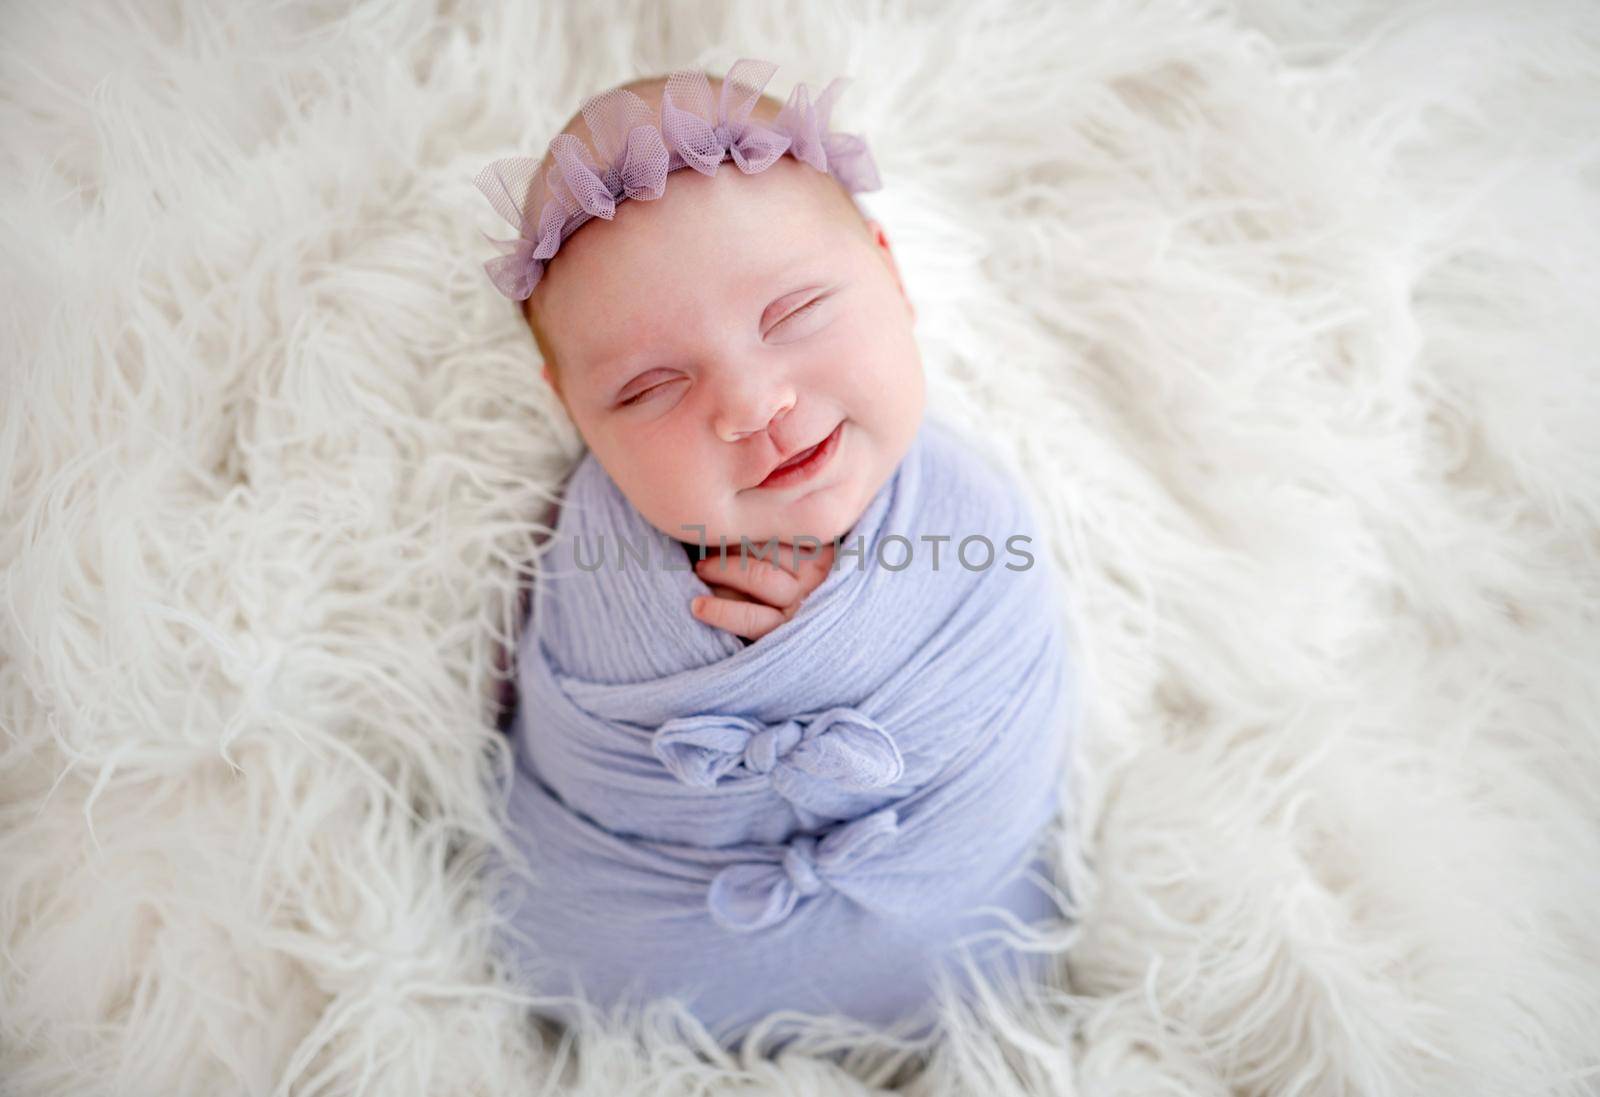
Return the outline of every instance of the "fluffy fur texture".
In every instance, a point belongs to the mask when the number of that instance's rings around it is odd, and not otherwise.
[[[1577,1094],[1600,1088],[1600,566],[1600,216],[1600,28],[1593,5],[1146,5],[641,3],[474,5],[45,4],[8,3],[1,69],[6,367],[0,425],[0,1077],[14,1094],[677,1093],[914,1093]],[[586,94],[630,77],[750,55],[779,61],[777,88],[855,74],[836,118],[871,141],[886,187],[872,197],[915,298],[934,404],[995,440],[1030,486],[1087,625],[1091,713],[1082,734],[1080,832],[1061,831],[1060,855],[1080,881],[1081,918],[1059,934],[1059,979],[1036,998],[983,1001],[926,1050],[836,1032],[770,1060],[725,1057],[680,1036],[669,1013],[595,1018],[570,1040],[532,1025],[486,949],[493,910],[476,877],[503,810],[483,789],[507,761],[490,702],[546,498],[579,447],[539,376],[528,334],[480,269],[498,224],[469,180],[492,157],[535,153]]]

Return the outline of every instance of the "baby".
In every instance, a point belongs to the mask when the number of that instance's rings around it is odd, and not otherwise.
[[[911,306],[883,228],[852,197],[879,184],[864,141],[826,129],[838,80],[813,105],[803,84],[784,103],[760,93],[774,66],[740,60],[723,80],[686,72],[636,81],[589,99],[540,161],[496,161],[477,185],[521,232],[487,268],[498,289],[521,304],[552,388],[588,447],[563,494],[517,655],[512,822],[539,879],[518,892],[508,942],[539,989],[613,1003],[677,996],[726,1044],[775,1011],[790,1010],[894,1026],[929,1003],[956,942],[1057,914],[1052,898],[1024,874],[1049,874],[1037,845],[1053,813],[1071,678],[1049,570],[1031,568],[1032,516],[1010,484],[924,413],[924,383]],[[642,568],[603,560],[606,540],[663,552]],[[990,951],[978,969],[997,981],[1015,957]],[[995,543],[1029,562],[997,564]]]

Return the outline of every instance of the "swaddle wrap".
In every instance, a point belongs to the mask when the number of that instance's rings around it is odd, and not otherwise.
[[[964,448],[952,428],[926,418],[909,451],[838,546],[833,569],[790,619],[752,645],[689,614],[691,598],[709,593],[679,541],[649,526],[590,453],[570,480],[519,644],[512,824],[537,878],[515,890],[507,940],[540,994],[580,993],[601,1004],[676,994],[723,1041],[774,1010],[837,1013],[887,1027],[913,1015],[932,996],[936,969],[960,939],[1004,925],[988,905],[1027,923],[1059,914],[1031,874],[1047,872],[1040,848],[1055,808],[1077,689],[1056,581],[1027,504],[1008,478]]]

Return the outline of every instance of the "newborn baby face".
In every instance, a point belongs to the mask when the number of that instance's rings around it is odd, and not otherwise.
[[[565,241],[529,301],[546,353],[545,373],[595,457],[644,518],[668,536],[694,544],[701,524],[713,550],[722,536],[736,549],[741,535],[758,544],[810,535],[824,542],[847,534],[914,441],[924,410],[924,381],[911,308],[881,226],[863,222],[838,182],[785,154],[764,172],[746,176],[729,160],[710,178],[688,167],[670,174],[662,199],[622,201],[613,220],[592,219]],[[771,476],[784,461],[820,444],[824,447],[788,475]]]

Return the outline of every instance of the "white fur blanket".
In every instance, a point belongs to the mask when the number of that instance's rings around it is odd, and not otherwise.
[[[1600,235],[1600,12],[1591,4],[922,4],[584,4],[55,4],[7,3],[0,66],[5,345],[0,463],[0,1084],[17,1094],[178,1094],[863,1093],[1527,1094],[1600,1092]],[[1028,482],[1087,623],[1091,708],[1083,733],[1081,837],[1063,832],[1060,853],[1082,882],[1082,919],[1062,929],[1057,982],[1035,1001],[982,1005],[924,1057],[859,1039],[848,1055],[742,1062],[669,1040],[655,1019],[597,1018],[571,1041],[532,1025],[487,950],[491,907],[476,878],[501,810],[481,789],[505,756],[491,704],[545,499],[577,449],[513,312],[485,280],[483,231],[503,231],[470,180],[493,157],[535,154],[585,95],[630,76],[743,57],[778,61],[777,90],[853,74],[836,125],[868,136],[886,186],[867,200],[885,223],[918,311],[934,406],[993,438]]]

